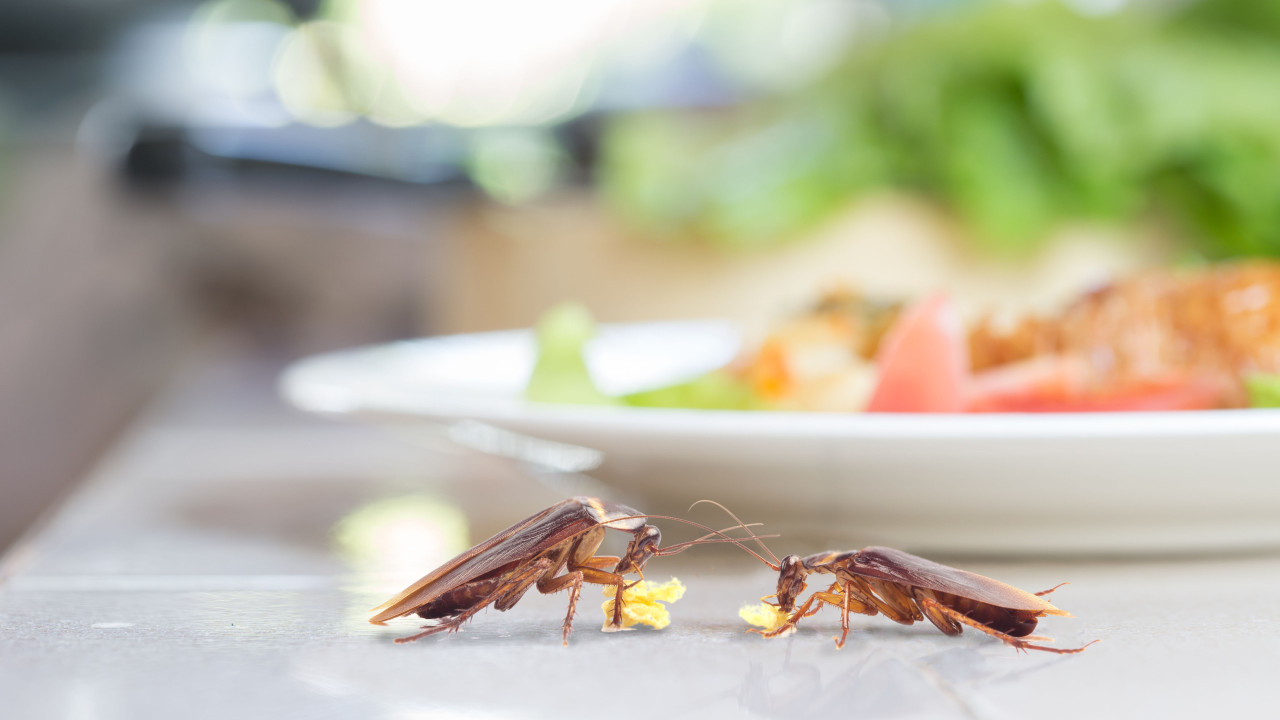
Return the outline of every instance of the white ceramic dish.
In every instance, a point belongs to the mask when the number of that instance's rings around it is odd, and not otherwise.
[[[533,340],[527,330],[434,338],[349,350],[305,359],[286,371],[281,391],[297,408],[324,413],[443,422],[475,420],[530,436],[603,451],[603,463],[590,474],[632,496],[643,498],[650,512],[682,512],[694,499],[715,498],[749,519],[765,521],[771,530],[841,548],[878,542],[930,553],[1011,555],[1177,553],[1280,547],[1280,411],[1259,410],[1159,413],[1004,415],[896,415],[701,411],[543,405],[526,402],[521,395],[533,361]],[[738,334],[725,323],[691,322],[604,327],[589,350],[588,361],[601,388],[613,394],[662,385],[723,364],[737,352]]]

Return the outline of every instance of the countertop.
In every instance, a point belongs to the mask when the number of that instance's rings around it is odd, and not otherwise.
[[[568,648],[559,643],[566,598],[531,593],[506,614],[487,609],[458,633],[395,645],[420,624],[405,618],[382,628],[368,624],[368,610],[454,552],[461,518],[472,542],[557,500],[558,494],[510,463],[450,447],[431,437],[305,418],[274,406],[269,373],[203,370],[186,377],[131,429],[73,495],[0,564],[0,715],[7,718],[256,718],[601,717],[639,713],[652,717],[913,717],[1018,718],[1262,716],[1280,706],[1280,555],[956,564],[1033,591],[1069,581],[1052,599],[1075,617],[1046,619],[1039,629],[1065,647],[1101,640],[1080,655],[1022,654],[974,631],[946,638],[926,623],[909,627],[855,615],[847,647],[834,648],[839,614],[829,609],[808,620],[790,637],[768,641],[744,632],[738,606],[771,592],[777,576],[744,554],[715,547],[649,563],[650,580],[678,576],[689,588],[666,630],[601,634],[600,590],[586,588]],[[377,531],[404,507],[453,530],[397,537]]]

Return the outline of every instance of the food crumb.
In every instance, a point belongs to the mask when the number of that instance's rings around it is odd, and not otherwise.
[[[634,586],[623,591],[622,630],[638,624],[645,624],[657,629],[664,629],[670,622],[670,614],[663,603],[672,603],[679,600],[685,592],[685,587],[676,577],[662,584],[639,581]],[[602,605],[605,621],[603,630],[607,631],[619,629],[610,627],[614,609],[615,590],[607,585],[603,591],[607,599]]]
[[[765,602],[745,605],[739,610],[739,616],[749,624],[761,627],[764,632],[772,632],[783,626],[790,615],[776,606]]]

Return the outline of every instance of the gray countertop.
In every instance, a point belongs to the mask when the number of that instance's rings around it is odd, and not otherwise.
[[[371,567],[335,540],[335,530],[356,508],[394,497],[427,498],[468,518],[473,541],[550,504],[557,496],[510,464],[369,428],[323,423],[289,415],[202,418],[200,407],[170,403],[145,416],[74,495],[0,565],[0,716],[7,718],[279,718],[576,717],[641,712],[654,717],[819,716],[1015,718],[1261,716],[1280,704],[1280,556],[1034,563],[961,563],[967,568],[1034,591],[1070,580],[1053,598],[1075,618],[1048,618],[1040,627],[1062,647],[1102,640],[1079,656],[1025,655],[974,632],[946,638],[925,623],[906,628],[879,618],[855,617],[848,646],[834,649],[839,614],[825,609],[789,638],[769,641],[745,633],[737,607],[771,591],[776,576],[744,555],[715,548],[651,562],[650,579],[679,576],[689,588],[666,630],[602,634],[599,589],[585,590],[569,648],[558,642],[565,597],[529,594],[509,613],[485,611],[460,632],[401,646],[391,641],[419,626],[406,619],[381,628],[367,624],[368,609],[431,567]],[[442,541],[434,552],[443,560],[452,547]]]

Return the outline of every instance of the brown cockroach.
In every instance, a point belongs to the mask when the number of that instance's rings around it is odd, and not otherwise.
[[[1032,649],[1061,654],[1079,653],[1097,640],[1078,648],[1066,649],[1037,645],[1029,641],[1051,642],[1050,638],[1030,635],[1044,615],[1071,616],[1042,598],[1067,583],[1034,594],[984,576],[953,568],[892,548],[874,546],[855,551],[827,551],[803,557],[791,555],[772,563],[764,561],[779,574],[776,594],[762,599],[777,598],[776,607],[790,615],[780,627],[772,630],[750,630],[766,637],[778,637],[794,630],[801,619],[817,613],[824,603],[841,609],[841,635],[835,639],[837,648],[843,647],[849,633],[849,612],[873,616],[880,614],[906,626],[926,618],[945,635],[959,635],[965,625],[999,639],[1021,651]],[[836,581],[824,591],[816,591],[797,608],[797,600],[806,588],[805,578],[812,573],[833,575]]]
[[[533,585],[544,595],[569,589],[569,606],[563,625],[563,643],[567,645],[581,588],[584,582],[616,587],[613,616],[604,628],[608,632],[622,629],[623,591],[635,583],[628,584],[624,576],[634,572],[643,578],[642,569],[651,557],[676,554],[696,544],[735,541],[728,534],[679,518],[643,514],[627,506],[590,497],[569,498],[515,524],[452,559],[375,609],[370,622],[378,625],[411,614],[440,622],[415,635],[395,640],[400,644],[445,631],[457,631],[466,621],[490,604],[500,611],[510,610]],[[650,518],[674,520],[698,527],[710,533],[695,540],[660,549],[661,532],[645,521]],[[608,528],[632,533],[633,538],[621,557],[595,556]]]

